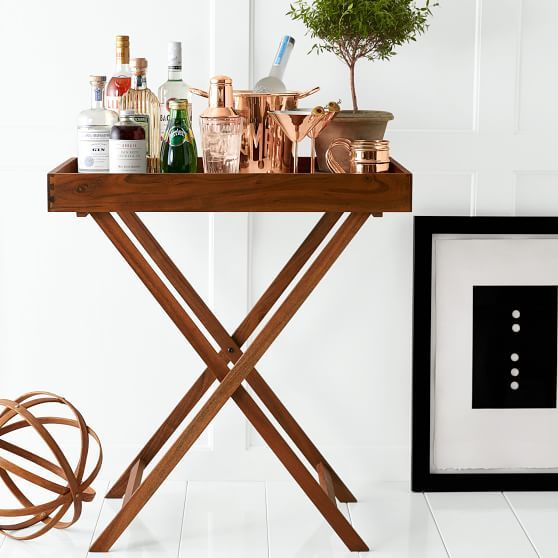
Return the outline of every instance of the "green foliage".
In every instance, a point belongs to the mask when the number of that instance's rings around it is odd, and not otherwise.
[[[423,33],[427,28],[427,21],[432,12],[430,0],[425,0],[424,6],[417,7],[414,0],[309,0],[296,0],[287,13],[292,19],[303,22],[312,38],[317,40],[311,50],[319,54],[323,52],[332,52],[347,64],[351,71],[351,84],[353,89],[354,67],[358,59],[378,60],[386,60],[395,54],[395,47],[416,40],[416,36]]]
[[[428,17],[431,13],[429,0],[421,7],[416,7],[414,0],[315,0],[310,4],[303,0],[297,0],[290,8],[288,14],[292,19],[302,21],[308,29],[311,37],[320,40],[313,45],[312,49],[319,53],[325,51],[332,52],[349,65],[353,64],[360,58],[387,60],[395,54],[394,47],[416,40],[416,36],[426,30]]]

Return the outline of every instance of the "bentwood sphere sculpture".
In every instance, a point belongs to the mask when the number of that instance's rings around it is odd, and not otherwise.
[[[92,501],[96,493],[90,486],[100,470],[102,459],[102,450],[98,436],[88,427],[79,411],[64,398],[49,392],[36,391],[25,394],[14,400],[0,399],[0,446],[0,479],[19,503],[20,507],[9,509],[0,509],[0,532],[11,538],[25,540],[36,538],[53,528],[63,529],[73,524],[80,518],[83,503]],[[79,459],[73,468],[53,434],[61,426],[79,429],[80,445]],[[32,429],[48,453],[46,457],[17,445],[16,436],[9,435],[25,429]],[[72,418],[60,416],[42,416],[38,414],[41,406],[50,408],[54,405],[60,405],[71,412]],[[98,447],[97,461],[85,478],[91,438]],[[46,501],[38,502],[24,494],[23,487],[29,488],[33,484],[33,495],[38,489],[46,495]],[[15,534],[24,528],[24,533]],[[48,429],[49,424],[57,427]]]

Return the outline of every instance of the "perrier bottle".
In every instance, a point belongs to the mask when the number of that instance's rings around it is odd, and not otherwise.
[[[161,172],[166,173],[193,173],[197,172],[197,151],[194,137],[189,120],[188,113],[188,101],[185,99],[175,99],[169,101],[169,108],[170,112],[168,124],[163,139],[161,147],[160,158]]]

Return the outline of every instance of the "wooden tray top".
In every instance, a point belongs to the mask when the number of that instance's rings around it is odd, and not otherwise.
[[[412,210],[412,174],[392,158],[389,172],[374,174],[337,174],[323,173],[311,174],[306,172],[295,174],[203,174],[77,174],[77,158],[70,158],[48,174],[48,211],[85,213],[130,211],[145,212],[267,212],[305,212],[342,211],[376,213],[389,212],[408,212]],[[309,159],[300,157],[301,170],[309,169]]]

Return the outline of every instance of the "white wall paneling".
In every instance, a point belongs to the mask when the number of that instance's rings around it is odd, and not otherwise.
[[[306,55],[312,45],[302,26],[286,17],[289,0],[213,0],[172,5],[172,17],[162,17],[147,0],[112,2],[101,0],[85,15],[80,4],[67,0],[18,2],[7,0],[0,6],[0,48],[4,80],[0,92],[0,266],[0,395],[10,397],[29,389],[45,388],[60,392],[78,405],[105,443],[108,475],[123,465],[204,367],[201,362],[90,219],[45,213],[45,172],[75,152],[75,115],[89,103],[89,73],[112,73],[115,33],[130,33],[132,54],[149,58],[148,84],[154,89],[165,79],[166,41],[183,40],[186,81],[197,87],[206,87],[211,73],[229,73],[238,87],[246,87],[268,71],[281,34],[290,33],[298,39],[285,76],[288,86],[298,90],[320,85],[323,91],[300,103],[308,106],[340,98],[348,109],[350,96],[346,68],[331,55]],[[396,115],[388,130],[394,155],[415,173],[415,212],[421,214],[483,215],[490,214],[557,214],[555,128],[558,115],[554,98],[558,83],[551,66],[558,43],[552,26],[558,7],[550,0],[464,0],[439,3],[427,33],[387,62],[359,63],[357,78],[361,108],[389,109]],[[370,220],[258,366],[330,460],[348,476],[408,479],[411,357],[412,216],[390,215]],[[318,215],[291,214],[179,215],[145,215],[148,224],[229,329],[234,328],[316,221]],[[282,470],[235,407],[228,404],[195,450],[176,471],[178,477],[260,479],[282,476]],[[193,111],[198,114],[205,101],[196,99]]]
[[[558,172],[536,171],[529,172],[516,173],[515,195],[515,208],[518,215],[550,216],[558,214]]]

